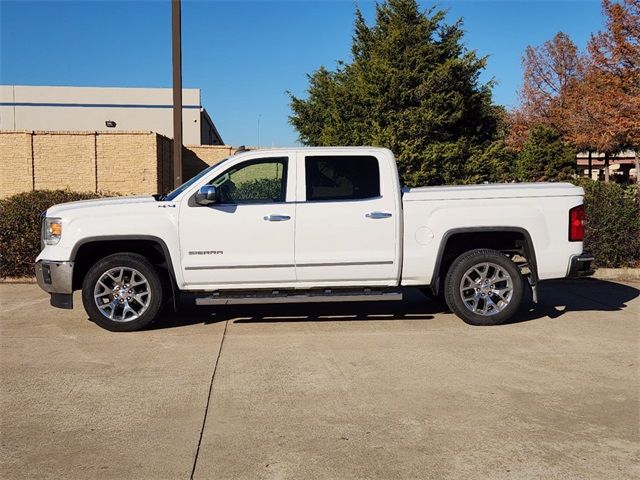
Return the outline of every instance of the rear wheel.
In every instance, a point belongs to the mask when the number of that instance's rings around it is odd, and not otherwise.
[[[468,324],[477,325],[495,325],[504,323],[512,317],[518,310],[522,301],[524,288],[522,277],[518,268],[508,257],[498,251],[487,249],[477,249],[462,254],[453,262],[446,276],[444,291],[447,304],[454,313]]]
[[[96,263],[88,272],[83,282],[82,293],[84,308],[93,322],[110,331],[133,331],[142,329],[153,322],[159,311],[162,304],[163,289],[159,275],[154,267],[144,256],[131,253],[121,253],[108,256]]]

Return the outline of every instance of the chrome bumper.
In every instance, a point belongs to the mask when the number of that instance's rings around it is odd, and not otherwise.
[[[73,268],[74,262],[68,261],[56,261],[43,260],[36,262],[35,269],[37,284],[45,291],[51,294],[51,305],[60,308],[73,308],[72,296],[73,290]]]

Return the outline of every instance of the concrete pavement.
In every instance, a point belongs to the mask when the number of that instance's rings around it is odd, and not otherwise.
[[[2,478],[84,478],[195,479],[366,478],[552,478],[635,479],[640,473],[639,363],[640,343],[640,284],[585,280],[542,284],[540,305],[522,312],[518,322],[498,327],[471,327],[413,291],[403,303],[374,303],[187,308],[179,314],[167,314],[152,331],[120,334],[107,332],[86,320],[78,295],[73,312],[49,308],[46,295],[34,285],[0,284]]]

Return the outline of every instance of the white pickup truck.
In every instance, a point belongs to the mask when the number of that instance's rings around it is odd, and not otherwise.
[[[39,286],[50,294],[53,307],[73,308],[72,292],[81,288],[84,307],[94,323],[113,331],[129,331],[144,328],[154,320],[164,303],[172,302],[177,309],[181,291],[195,293],[197,304],[272,303],[377,300],[401,300],[404,287],[420,287],[434,297],[443,297],[450,309],[467,323],[478,325],[500,324],[511,318],[520,308],[525,288],[531,288],[536,301],[536,285],[542,280],[590,274],[591,255],[583,253],[583,189],[566,183],[496,184],[401,189],[393,152],[385,149],[364,147],[333,147],[243,151],[205,170],[168,195],[114,198],[67,203],[51,207],[43,216],[42,240],[43,248],[35,263]]]

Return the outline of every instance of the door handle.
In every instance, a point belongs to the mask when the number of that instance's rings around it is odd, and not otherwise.
[[[262,218],[267,221],[277,222],[280,221],[285,221],[290,220],[291,217],[286,215],[272,214],[265,216]]]
[[[370,212],[365,215],[367,218],[378,219],[393,217],[391,213],[378,211],[372,211],[374,212]]]

